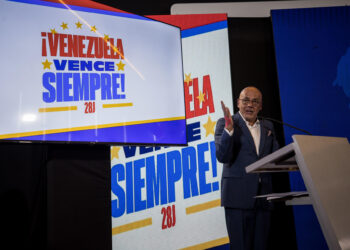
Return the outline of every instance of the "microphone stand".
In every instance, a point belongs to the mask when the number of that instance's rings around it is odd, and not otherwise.
[[[273,122],[275,122],[282,125],[285,125],[296,130],[298,130],[306,134],[311,135],[312,135],[311,133],[307,131],[296,127],[287,123],[271,118],[266,117],[258,116],[259,119],[265,120],[269,120]]]

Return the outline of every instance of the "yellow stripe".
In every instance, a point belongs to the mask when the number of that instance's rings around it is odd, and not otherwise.
[[[196,205],[189,207],[186,208],[186,214],[190,214],[198,212],[209,209],[220,206],[220,199],[215,200],[211,201]]]
[[[17,133],[0,135],[0,139],[7,139],[19,137],[31,136],[49,134],[77,131],[95,129],[124,126],[141,124],[167,121],[182,120],[186,118],[184,117],[173,117],[169,118],[158,119],[139,121],[127,122],[115,123],[111,124],[97,125],[88,126],[71,128],[63,129],[55,129],[29,132]]]
[[[39,108],[39,112],[41,113],[46,112],[53,112],[66,111],[77,110],[77,106],[68,106],[66,107],[57,107],[43,108]]]
[[[146,219],[134,222],[127,224],[112,228],[112,235],[114,235],[119,234],[124,232],[133,230],[144,227],[151,225],[152,225],[152,218],[148,218]]]
[[[224,237],[219,239],[207,242],[192,246],[184,248],[181,249],[186,250],[191,250],[202,249],[206,249],[218,246],[229,243],[229,239],[228,237]]]
[[[133,103],[119,103],[115,104],[103,104],[102,106],[103,108],[107,108],[122,107],[133,106]]]

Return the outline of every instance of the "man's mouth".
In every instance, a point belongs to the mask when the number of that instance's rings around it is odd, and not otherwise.
[[[255,112],[252,110],[246,110],[245,113],[249,115],[251,115]]]

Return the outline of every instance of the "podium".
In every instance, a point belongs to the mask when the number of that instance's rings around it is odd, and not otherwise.
[[[246,167],[246,173],[274,172],[289,171],[300,171],[302,177],[304,181],[307,191],[303,193],[298,193],[273,194],[265,196],[268,197],[276,197],[293,196],[294,198],[286,203],[291,205],[306,204],[312,204],[329,248],[332,249],[350,249],[350,145],[347,138],[315,136],[303,135],[294,135],[292,143]]]

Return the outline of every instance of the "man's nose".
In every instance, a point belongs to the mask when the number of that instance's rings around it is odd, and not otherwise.
[[[247,105],[249,106],[247,107],[254,107],[253,102],[254,101],[249,100]]]

